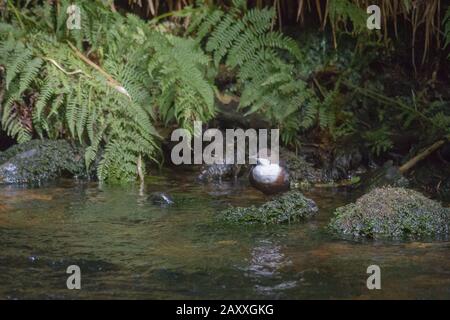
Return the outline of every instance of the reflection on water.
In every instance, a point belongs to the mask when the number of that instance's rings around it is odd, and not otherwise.
[[[290,262],[284,255],[280,250],[282,248],[278,245],[272,245],[271,241],[267,240],[262,240],[258,245],[253,248],[251,255],[251,263],[248,269],[251,273],[257,276],[268,277],[276,275],[284,265],[288,265]]]
[[[297,282],[296,280],[292,280],[284,281],[282,276],[283,268],[292,264],[292,262],[282,253],[280,245],[275,245],[269,240],[261,240],[253,249],[251,253],[251,258],[250,265],[247,269],[247,275],[258,283],[255,288],[258,293],[271,295],[278,290],[288,289],[296,286]]]
[[[64,181],[35,188],[8,186],[0,187],[0,298],[12,299],[35,298],[160,298],[190,299],[251,298],[306,299],[317,298],[450,298],[450,242],[398,242],[344,241],[327,234],[326,227],[334,208],[352,200],[353,196],[346,193],[329,190],[314,190],[307,195],[316,200],[321,210],[315,218],[304,223],[290,225],[266,227],[245,226],[225,227],[217,223],[215,218],[219,210],[229,205],[246,205],[262,203],[266,198],[243,182],[221,185],[198,185],[192,175],[171,175],[149,178],[142,193],[138,186],[100,186],[95,183]],[[372,264],[380,265],[382,272],[382,291],[369,291],[366,287],[366,268]],[[82,274],[82,290],[66,290],[66,267],[72,264],[80,266]],[[146,195],[154,191],[164,191],[172,195],[177,204],[171,207],[159,208],[147,201]]]

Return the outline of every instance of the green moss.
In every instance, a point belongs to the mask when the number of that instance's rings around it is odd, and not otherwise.
[[[291,183],[302,189],[308,189],[312,185],[326,181],[321,169],[317,169],[302,156],[290,151],[286,149],[282,149],[280,152],[280,159],[284,161],[288,170],[290,178]]]
[[[84,163],[84,159],[81,151],[73,147],[67,142],[63,140],[51,141],[53,140],[33,140],[26,143],[16,145],[4,152],[0,153],[0,183],[33,183],[53,179],[62,175],[78,176],[82,176],[86,174]]]
[[[271,201],[267,202],[260,206],[242,207],[232,207],[221,212],[220,215],[221,220],[229,223],[252,224],[256,223],[267,224],[275,224],[293,222],[310,217],[316,213],[318,209],[314,201],[303,196],[303,194],[298,191],[290,191]]]
[[[334,217],[329,225],[330,229],[339,234],[361,237],[380,238],[384,237],[401,238],[413,238],[434,236],[447,235],[449,230],[450,216],[450,209],[442,207],[438,202],[427,198],[420,193],[413,190],[401,188],[386,187],[375,189],[361,197],[356,202],[336,209]]]

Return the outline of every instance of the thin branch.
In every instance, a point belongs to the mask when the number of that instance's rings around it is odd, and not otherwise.
[[[116,80],[109,74],[99,66],[96,64],[82,53],[70,42],[68,40],[67,44],[68,42],[69,47],[73,50],[76,55],[86,63],[95,69],[104,76],[107,80],[108,85],[109,85],[117,91],[125,95],[131,100],[131,97],[125,88]]]
[[[45,57],[43,57],[43,59],[48,61],[52,63],[54,65],[60,70],[64,73],[68,75],[83,74],[88,77],[91,77],[85,73],[80,69],[79,69],[72,71],[67,71],[62,67],[53,59]]]
[[[443,139],[436,142],[432,145],[411,159],[409,160],[399,168],[400,173],[404,173],[408,171],[418,163],[427,157],[447,142]]]

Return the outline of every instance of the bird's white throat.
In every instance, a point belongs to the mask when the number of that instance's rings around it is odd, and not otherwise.
[[[253,170],[253,178],[257,181],[261,183],[271,183],[275,182],[278,178],[282,170],[280,166],[277,164],[258,164]]]

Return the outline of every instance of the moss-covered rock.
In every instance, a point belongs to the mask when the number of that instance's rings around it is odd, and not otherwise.
[[[223,181],[228,180],[237,179],[238,176],[242,174],[244,170],[242,170],[244,166],[235,164],[211,164],[209,165],[203,165],[200,173],[197,178],[198,181],[204,182]]]
[[[317,213],[318,209],[314,201],[305,197],[301,192],[295,190],[286,193],[275,199],[267,202],[260,206],[240,207],[232,207],[222,211],[220,215],[221,220],[231,223],[248,224],[260,223],[263,224],[275,224],[293,222],[307,218]]]
[[[71,146],[69,143],[63,140],[33,140],[22,144],[15,145],[4,152],[0,152],[0,183],[35,183],[56,178],[63,175],[74,176],[83,176],[86,172],[84,164],[84,160],[81,150]]]
[[[307,161],[302,155],[298,155],[291,151],[284,149],[280,149],[280,160],[284,162],[289,174],[291,184],[297,185],[302,188],[306,188],[314,184],[319,183],[328,182],[329,180],[325,177],[324,173],[321,169],[315,168],[313,164]]]
[[[361,197],[354,203],[336,209],[334,217],[329,225],[332,230],[340,234],[359,237],[382,238],[412,238],[447,235],[449,230],[450,209],[442,207],[439,203],[426,197],[417,191],[401,188],[386,187],[384,188],[377,188]]]

